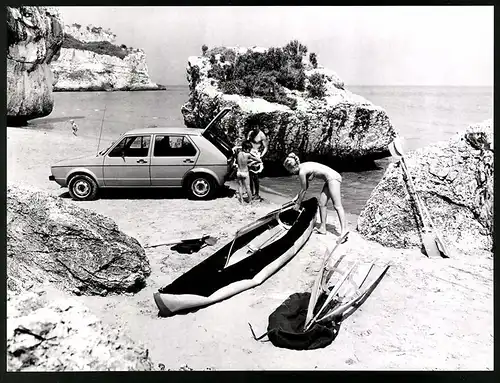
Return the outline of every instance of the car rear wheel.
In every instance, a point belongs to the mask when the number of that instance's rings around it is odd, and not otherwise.
[[[70,195],[74,200],[79,201],[88,201],[96,199],[98,188],[97,183],[89,176],[81,174],[82,175],[77,175],[71,178],[68,186]]]
[[[187,184],[187,189],[188,195],[190,199],[202,200],[206,200],[211,199],[215,195],[216,189],[216,183],[212,177],[207,175],[193,175],[189,180]]]

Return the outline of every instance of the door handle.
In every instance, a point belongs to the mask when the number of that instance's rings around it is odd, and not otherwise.
[[[139,159],[141,160],[137,160],[137,163],[143,163],[141,164],[147,163],[147,161],[143,159]]]
[[[194,163],[194,161],[190,159],[186,159],[182,162],[187,163]]]

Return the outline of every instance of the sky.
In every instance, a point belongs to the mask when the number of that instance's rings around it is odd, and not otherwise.
[[[307,46],[309,51],[317,54],[319,64],[335,71],[347,85],[493,86],[493,6],[362,6],[326,7],[284,6],[256,6],[184,7],[178,6],[140,7],[59,7],[65,24],[94,25],[109,29],[118,36],[115,42],[145,50],[151,80],[165,85],[187,85],[186,68],[188,56],[201,55],[201,46],[246,46],[278,47],[296,39]]]

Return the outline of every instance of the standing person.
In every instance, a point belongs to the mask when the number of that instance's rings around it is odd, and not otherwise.
[[[266,133],[257,126],[256,126],[251,130],[250,130],[247,136],[247,140],[251,142],[253,148],[251,153],[260,159],[268,152],[269,146],[269,141],[266,134],[269,132],[265,129]],[[259,194],[260,185],[259,184],[259,175],[263,169],[263,164],[261,160],[256,166],[252,164],[250,168],[251,187],[253,194],[253,198],[258,200],[262,200]]]
[[[251,154],[252,144],[248,141],[244,141],[239,152],[237,156],[237,170],[236,177],[238,181],[239,193],[239,199],[240,203],[243,203],[243,190],[246,189],[249,203],[252,199],[252,196],[250,184],[249,167],[249,162],[255,163],[259,163],[260,159]]]
[[[325,183],[319,198],[320,217],[321,221],[320,228],[316,231],[320,234],[326,234],[326,227],[327,205],[328,199],[332,200],[334,208],[338,215],[341,231],[340,238],[347,232],[347,228],[344,209],[341,203],[341,186],[342,178],[339,173],[327,166],[316,162],[307,162],[301,163],[297,155],[291,152],[284,161],[284,167],[292,174],[299,174],[301,189],[295,198],[296,202],[295,208],[299,209],[309,186],[309,182],[316,178],[323,179]]]

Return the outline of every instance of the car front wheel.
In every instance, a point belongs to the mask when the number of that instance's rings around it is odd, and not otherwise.
[[[72,177],[68,184],[70,196],[75,200],[80,201],[87,201],[94,200],[96,197],[98,189],[97,183],[90,177],[86,175],[77,175]]]
[[[216,189],[216,184],[212,177],[205,175],[195,175],[190,178],[187,185],[187,189],[188,195],[190,199],[205,200],[211,199],[215,195]]]

